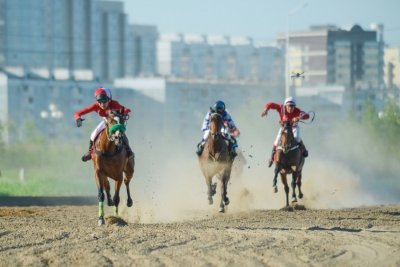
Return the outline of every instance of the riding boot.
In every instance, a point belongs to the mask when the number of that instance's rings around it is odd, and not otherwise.
[[[237,155],[237,153],[235,149],[239,146],[238,145],[236,139],[232,137],[229,141],[229,152],[232,158],[235,158]]]
[[[203,151],[205,142],[203,138],[202,141],[197,144],[197,148],[196,153],[198,156],[202,156],[201,155]]]
[[[133,156],[134,156],[134,154],[131,148],[130,149],[129,141],[126,135],[124,133],[123,138],[123,143],[124,143],[127,154],[127,157],[130,158]]]
[[[308,157],[308,151],[305,146],[302,140],[301,142],[300,140],[299,144],[301,148],[303,155],[304,158]]]
[[[89,161],[87,160],[91,160],[92,156],[91,156],[93,149],[93,143],[95,143],[91,140],[90,139],[90,143],[88,152],[82,156],[81,160],[84,162]]]
[[[274,157],[276,150],[276,146],[274,145],[272,150],[270,159],[268,161],[268,167],[270,168],[272,165],[274,161]]]

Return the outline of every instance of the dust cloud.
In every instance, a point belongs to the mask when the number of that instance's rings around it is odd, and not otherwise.
[[[310,209],[340,208],[392,203],[400,200],[396,191],[390,192],[390,183],[396,180],[395,174],[400,170],[396,164],[387,162],[382,169],[382,160],[375,154],[380,148],[364,133],[356,126],[344,123],[331,123],[331,128],[326,129],[326,122],[315,120],[313,124],[301,124],[303,139],[310,153],[303,170],[303,188],[304,198],[299,202]],[[131,185],[134,201],[134,207],[127,210],[125,204],[123,209],[129,221],[147,223],[177,221],[196,218],[206,218],[217,214],[220,197],[218,188],[214,200],[214,205],[208,206],[205,181],[201,173],[194,148],[201,137],[200,129],[198,133],[187,137],[187,142],[180,143],[172,139],[162,140],[154,136],[136,137],[134,148],[136,152],[136,171]],[[259,105],[260,109],[244,112],[239,109],[237,115],[232,111],[231,113],[241,131],[239,142],[239,155],[235,160],[230,182],[228,186],[228,196],[232,202],[227,207],[227,212],[244,212],[255,209],[281,209],[286,202],[282,184],[278,178],[279,193],[273,193],[272,188],[273,168],[268,168],[267,163],[275,136],[278,130],[278,117],[272,110],[266,119],[259,116],[263,105]],[[366,153],[368,145],[373,153]],[[386,180],[379,176],[386,175]]]

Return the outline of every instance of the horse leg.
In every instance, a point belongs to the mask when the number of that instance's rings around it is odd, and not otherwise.
[[[282,174],[281,172],[281,178],[283,185],[284,183],[284,187],[286,198],[286,207],[289,207],[289,196],[288,198],[289,192],[289,187],[287,183],[287,179],[286,174]]]
[[[124,182],[126,187],[127,193],[127,207],[131,207],[133,205],[133,201],[130,194],[129,182],[131,181],[127,180],[124,180]]]
[[[227,195],[227,187],[229,180],[229,175],[224,181],[223,185],[224,193],[224,200],[223,198],[224,203],[226,206],[229,205],[230,201]]]
[[[276,164],[274,172],[273,185],[273,192],[276,193],[278,192],[277,181],[277,177],[280,170],[280,168],[278,164]]]
[[[110,184],[107,178],[104,181],[104,188],[106,192],[107,200],[107,205],[109,206],[113,206],[114,204],[114,202],[112,200],[110,190]]]
[[[119,193],[122,182],[122,175],[120,175],[115,181],[115,190],[113,199],[114,203],[114,212],[115,216],[118,216],[118,206],[120,202],[120,198]]]
[[[219,212],[223,213],[225,210],[225,206],[224,202],[226,191],[225,192],[226,188],[225,182],[226,178],[225,174],[222,174],[220,178],[219,185],[220,183],[220,191],[221,197],[219,209]]]
[[[291,182],[292,190],[292,202],[297,202],[297,198],[295,188],[296,190],[296,183],[297,177],[296,172],[293,172],[292,175],[292,184]]]
[[[207,192],[209,205],[211,205],[213,204],[213,200],[212,196],[215,194],[216,190],[216,184],[211,185],[212,181],[212,176],[210,177],[211,176],[206,176],[206,182],[208,190]]]
[[[301,182],[302,176],[302,175],[300,172],[297,176],[297,185],[299,193],[299,198],[301,199],[303,198],[303,194],[301,190],[302,180]]]
[[[228,197],[227,196],[227,187],[229,180],[230,176],[230,172],[228,171],[223,174],[221,182],[221,199],[219,212],[225,212],[225,206],[229,205],[230,201]]]
[[[127,160],[127,164],[124,171],[124,182],[126,187],[127,193],[127,207],[131,207],[133,204],[132,197],[131,199],[129,184],[133,176],[134,170],[134,166],[135,162],[134,157],[132,157]]]
[[[100,226],[105,224],[104,215],[104,197],[105,199],[104,190],[104,185],[103,181],[107,179],[107,177],[102,177],[98,171],[96,171],[95,176],[96,182],[98,189],[98,225]]]

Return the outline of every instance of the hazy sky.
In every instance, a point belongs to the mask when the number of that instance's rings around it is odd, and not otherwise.
[[[387,44],[392,45],[400,45],[400,0],[310,0],[306,1],[296,0],[178,0],[115,0],[124,2],[124,8],[129,17],[130,23],[156,25],[161,33],[188,33],[214,35],[248,36],[258,40],[266,40],[273,41],[279,32],[286,32],[286,18],[289,17],[289,29],[294,30],[307,30],[310,25],[333,24],[347,29],[356,23],[368,30],[372,22],[383,23],[385,28],[384,37]],[[297,10],[292,15],[288,16],[292,10]],[[300,7],[305,3],[306,7]]]

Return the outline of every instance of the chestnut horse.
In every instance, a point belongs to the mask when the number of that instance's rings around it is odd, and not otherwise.
[[[118,207],[120,200],[119,192],[122,182],[124,182],[127,190],[127,206],[131,207],[133,203],[130,193],[129,184],[133,176],[134,170],[134,157],[128,158],[123,139],[125,128],[125,120],[124,115],[111,111],[106,119],[106,127],[100,134],[95,143],[93,159],[96,183],[98,188],[99,209],[98,212],[99,216],[98,225],[102,225],[105,223],[104,218],[104,189],[106,192],[108,206],[114,206],[115,215],[118,216]],[[110,186],[108,179],[109,177],[115,181],[115,189],[113,199],[111,199]]]
[[[229,152],[226,139],[222,132],[224,125],[223,120],[221,115],[217,113],[212,113],[210,117],[210,133],[205,145],[204,149],[201,155],[198,157],[201,170],[205,178],[208,190],[207,192],[209,204],[213,204],[213,196],[216,192],[216,183],[212,184],[212,180],[214,176],[218,176],[219,180],[221,196],[219,212],[225,212],[225,205],[228,205],[230,201],[227,195],[227,185],[230,178],[233,160]]]
[[[299,196],[300,200],[303,196],[301,189],[302,170],[304,163],[304,158],[301,151],[299,144],[294,137],[291,122],[286,121],[281,124],[281,131],[280,144],[277,148],[277,151],[275,157],[275,166],[273,184],[274,192],[277,193],[277,177],[278,173],[280,174],[286,195],[286,207],[289,207],[289,187],[287,181],[287,174],[292,174],[292,202],[297,202],[296,190],[296,185],[298,186]]]

